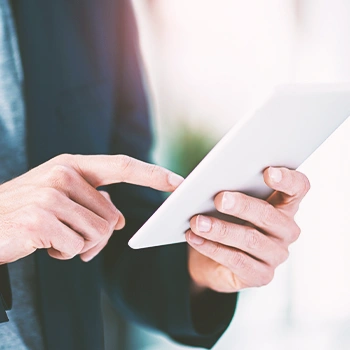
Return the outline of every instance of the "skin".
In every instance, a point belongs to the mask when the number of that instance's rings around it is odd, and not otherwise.
[[[0,185],[0,264],[13,262],[32,253],[37,249],[47,249],[49,255],[57,259],[70,259],[79,254],[83,261],[88,261],[95,257],[104,247],[115,230],[119,230],[125,226],[124,216],[112,203],[108,194],[97,190],[98,187],[114,183],[125,182],[154,188],[158,190],[172,192],[184,179],[161,167],[139,161],[130,157],[121,155],[111,156],[85,156],[68,154],[56,157],[19,177]],[[264,173],[265,183],[276,191],[265,201],[234,192],[222,192],[215,197],[216,210],[244,220],[245,225],[238,225],[199,215],[192,218],[190,224],[191,228],[186,235],[189,245],[189,272],[193,282],[192,295],[196,295],[209,288],[219,292],[235,292],[244,288],[261,286],[269,283],[272,279],[276,267],[288,258],[288,246],[298,238],[300,230],[293,219],[300,202],[310,188],[307,178],[301,173],[283,168],[269,168]]]
[[[239,225],[200,215],[194,216],[189,223],[191,228],[186,234],[186,238],[190,246],[189,251],[189,272],[193,281],[193,293],[199,293],[207,288],[224,293],[236,292],[249,287],[259,287],[270,283],[273,278],[275,269],[289,257],[288,246],[296,241],[300,234],[300,230],[294,220],[299,204],[310,188],[309,182],[304,174],[284,168],[274,168],[270,167],[264,171],[264,179],[266,184],[275,191],[266,201],[247,196],[236,192],[223,192],[218,194],[215,199],[215,205],[218,211],[243,220],[244,224]]]
[[[113,232],[122,228],[125,224],[125,219],[118,209],[112,203],[107,193],[96,190],[97,187],[114,183],[125,182],[150,187],[164,191],[172,191],[182,182],[183,178],[161,167],[145,163],[124,155],[103,156],[61,155],[35,168],[21,176],[0,186],[0,263],[2,264],[15,261],[32,253],[37,249],[46,249],[51,257],[58,259],[70,259],[79,254],[83,261],[89,261],[99,253],[107,243]]]

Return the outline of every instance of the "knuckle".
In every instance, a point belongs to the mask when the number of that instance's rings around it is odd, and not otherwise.
[[[234,193],[235,200],[234,211],[239,215],[250,211],[251,207],[251,203],[249,199],[244,195],[241,193]]]
[[[148,164],[148,169],[147,173],[149,180],[151,180],[155,178],[156,178],[159,173],[160,168],[156,165],[154,164],[150,164],[149,166]]]
[[[84,239],[81,237],[77,237],[72,243],[72,252],[73,256],[74,256],[80,253],[84,247],[85,243]]]
[[[32,231],[36,230],[40,227],[41,227],[44,217],[45,212],[44,211],[41,207],[36,204],[31,204],[25,209],[25,213],[22,219],[23,219],[24,223],[28,230]]]
[[[287,260],[289,256],[289,252],[288,248],[280,247],[279,247],[274,250],[275,254],[270,258],[269,266],[273,268],[276,268]]]
[[[300,227],[293,221],[292,227],[290,233],[290,241],[293,242],[294,242],[300,237],[301,231]]]
[[[118,221],[120,216],[120,212],[119,211],[113,203],[110,196],[108,192],[102,191],[100,191],[101,195],[105,198],[103,198],[104,206],[103,204],[104,213],[105,217],[111,222],[111,226],[115,225]]]
[[[70,163],[72,161],[73,157],[73,155],[72,154],[64,153],[65,154],[61,154],[53,158],[53,159],[59,163],[64,164]]]
[[[244,238],[246,247],[255,250],[261,250],[263,247],[263,241],[261,237],[260,237],[258,233],[255,229],[251,229],[245,234]]]
[[[220,255],[222,249],[218,243],[211,242],[207,247],[208,253],[213,257],[218,257],[216,256]]]
[[[266,202],[263,206],[261,213],[261,220],[262,220],[264,225],[266,226],[270,226],[276,224],[280,220],[280,216],[278,211],[274,208],[272,204]]]
[[[113,215],[112,213],[110,224],[111,222],[111,231],[113,232],[115,229],[115,227],[119,221],[120,220],[121,220],[123,215],[121,213],[118,209],[115,208],[113,211]]]
[[[79,254],[76,252],[69,253],[65,252],[61,252],[62,258],[64,260],[70,260],[72,259],[77,255]]]
[[[100,235],[105,236],[109,235],[113,230],[113,224],[109,222],[106,220],[102,219],[100,223],[99,224],[99,228],[98,230]]]
[[[230,230],[229,229],[228,225],[225,221],[221,221],[220,224],[216,223],[214,223],[214,229],[216,232],[218,239],[222,239],[222,240],[226,239],[229,235]]]
[[[100,193],[107,201],[111,201],[111,197],[109,193],[106,191],[101,190],[99,191]]]
[[[116,207],[112,206],[111,209],[110,220],[110,228],[113,232],[115,226],[118,222],[121,217],[121,213],[119,211]]]
[[[42,189],[39,194],[39,201],[44,204],[47,205],[52,205],[58,202],[59,192],[54,188],[47,187],[47,188]]]
[[[107,208],[104,215],[104,219],[101,220],[101,222],[98,227],[98,230],[104,234],[113,231],[116,224],[117,224],[120,217],[119,211],[117,209],[113,209],[113,207],[108,207],[110,208]]]
[[[50,170],[48,174],[50,184],[54,186],[63,186],[68,185],[72,183],[74,177],[72,169],[65,165],[57,164],[55,164]]]
[[[61,252],[61,254],[64,258],[65,259],[71,259],[73,258],[81,252],[84,247],[85,243],[84,239],[83,238],[79,236],[75,236],[70,239],[68,247],[67,246],[64,252]]]
[[[157,173],[158,169],[158,167],[154,164],[150,164],[149,167],[149,176],[151,177],[155,174]]]
[[[76,254],[74,253],[61,252],[62,259],[65,260],[69,260],[74,258]]]
[[[231,270],[226,267],[222,265],[218,265],[215,270],[214,272],[216,281],[220,281],[224,284],[224,288],[220,288],[222,289],[219,291],[226,292],[233,292],[237,291],[239,287],[234,275]],[[213,289],[218,288],[217,283],[212,283],[214,284],[210,287]]]
[[[302,195],[306,195],[309,191],[311,187],[311,185],[309,179],[304,175],[300,178],[302,179],[301,184],[301,193]]]
[[[289,257],[289,250],[287,249],[283,249],[281,253],[280,259],[281,263],[284,263]]]
[[[267,271],[261,276],[260,285],[259,285],[260,287],[265,286],[271,283],[274,277],[274,270],[270,269]]]
[[[124,155],[117,155],[115,159],[116,165],[119,170],[120,168],[121,173],[123,174],[128,172],[131,167],[132,163],[132,158],[128,156]]]
[[[241,289],[241,284],[239,283],[238,282],[235,276],[231,271],[227,271],[226,274],[226,282],[229,288],[229,292],[235,292],[240,289]]]
[[[228,265],[230,269],[243,269],[247,267],[246,264],[246,258],[244,254],[238,251],[235,251],[231,253],[228,259]]]

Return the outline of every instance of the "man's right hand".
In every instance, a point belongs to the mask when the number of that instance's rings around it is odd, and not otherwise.
[[[80,254],[82,260],[89,261],[103,249],[115,229],[121,229],[125,223],[124,217],[113,204],[106,193],[96,190],[100,186],[115,183],[125,182],[145,186],[164,191],[173,191],[182,181],[181,177],[161,167],[142,162],[127,156],[121,155],[110,156],[104,155],[93,156],[71,155],[60,155],[22,175],[0,186],[0,264],[13,262],[32,253],[37,249],[47,249],[50,256],[59,259],[69,259]]]

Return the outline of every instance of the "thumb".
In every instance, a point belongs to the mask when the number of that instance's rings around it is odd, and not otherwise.
[[[162,167],[152,164],[146,163],[125,155],[97,155],[89,156],[77,155],[71,158],[73,163],[71,164],[92,186],[97,187],[110,184],[123,182],[153,188],[158,190],[170,192],[175,190],[183,181],[182,177]]]

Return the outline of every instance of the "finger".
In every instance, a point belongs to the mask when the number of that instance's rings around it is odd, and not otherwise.
[[[49,248],[48,250],[47,248],[47,253],[53,258],[60,260],[67,260],[71,259],[76,255],[72,256],[71,255],[64,253],[60,252],[60,251],[53,248]]]
[[[206,240],[196,235],[190,230],[186,234],[186,239],[189,244],[200,253],[228,268],[237,278],[235,282],[237,284],[242,284],[248,286],[260,286],[268,284],[272,279],[274,270],[265,264],[254,259],[245,253],[235,248],[231,248],[216,242]]]
[[[71,229],[62,223],[59,223],[55,228],[54,233],[55,234],[51,233],[52,237],[50,237],[50,246],[47,250],[49,255],[57,259],[65,260],[70,259],[79,254],[83,248],[84,244],[84,240],[81,236]]]
[[[81,252],[80,256],[83,261],[87,262],[94,258],[105,246],[108,242],[108,241],[111,236],[110,234],[106,239],[104,239],[100,242],[94,245],[85,244],[84,248]],[[125,225],[125,218],[122,213],[118,211],[120,215],[118,219],[118,221],[114,228],[115,230],[119,230],[123,228]],[[99,191],[107,200],[111,201],[110,199],[110,195],[105,191]]]
[[[173,191],[184,181],[182,177],[168,170],[156,165],[143,162],[128,156],[122,155],[118,155],[110,156],[106,155],[88,156],[79,156],[72,158],[72,165],[92,186],[97,187],[114,183],[124,182],[153,188],[158,190],[167,191]]]
[[[287,259],[289,254],[287,249],[284,249],[284,245],[278,244],[267,236],[252,227],[226,222],[215,218],[199,215],[192,218],[190,222],[191,230],[197,235],[211,241],[235,248],[247,253],[256,259],[262,261],[271,266],[276,267]]]
[[[90,260],[96,255],[100,252],[107,243],[109,239],[113,233],[113,228],[110,232],[105,235],[101,237],[101,240],[97,239],[93,240],[91,239],[90,238],[91,242],[85,242],[85,246],[81,252],[81,256],[83,261],[88,261]],[[118,210],[119,216],[118,216],[116,225],[114,226],[114,230],[118,230],[122,229],[125,225],[125,218],[122,213]],[[99,191],[104,198],[113,204],[111,201],[109,193],[105,191]]]
[[[118,220],[115,226],[115,230],[121,230],[125,225],[125,218],[123,214],[118,210],[119,213]],[[114,206],[113,202],[111,200],[109,193],[105,191],[99,191],[110,203]]]
[[[217,210],[221,212],[249,222],[261,230],[273,237],[289,242],[294,242],[299,236],[300,232],[299,228],[293,219],[274,207],[269,203],[263,200],[251,197],[241,193],[235,192],[222,192],[217,195],[214,200]]]
[[[87,251],[81,254],[80,255],[81,260],[85,262],[88,262],[98,255],[107,244],[108,242],[108,240],[104,240],[94,247]]]
[[[46,174],[46,184],[48,188],[43,192],[44,198],[52,208],[52,201],[56,200],[55,195],[59,192],[63,193],[75,202],[88,209],[109,222],[115,221],[116,225],[119,212],[110,200],[105,198],[102,194],[93,187],[75,170],[68,166],[56,165],[48,170]],[[53,189],[50,193],[50,188]],[[53,191],[56,189],[56,193]]]
[[[45,191],[45,196],[51,193],[50,198],[47,200],[51,202],[52,211],[58,220],[70,228],[78,234],[81,235],[85,242],[84,247],[84,251],[88,250],[106,238],[108,239],[113,232],[119,218],[114,216],[113,221],[109,222],[88,209],[73,201],[60,192],[55,190],[50,189],[50,191]]]
[[[110,202],[112,202],[110,197],[109,193],[105,191],[99,190],[100,194],[106,199]]]
[[[289,208],[293,210],[294,214],[295,214],[301,201],[310,189],[310,185],[309,181],[305,175],[299,172],[294,170],[290,170],[286,168],[278,168],[270,167],[264,171],[264,179],[266,184],[273,189],[277,191],[270,196],[268,200],[272,205],[280,207],[282,206],[286,210]]]

